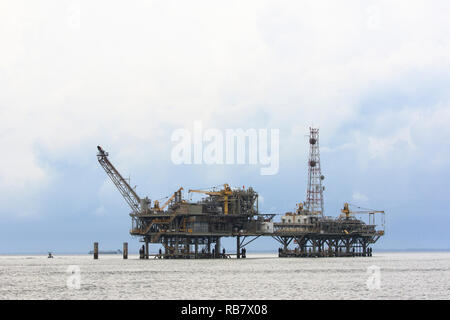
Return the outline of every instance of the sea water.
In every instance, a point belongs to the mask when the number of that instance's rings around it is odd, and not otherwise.
[[[171,260],[157,259],[141,260],[135,255],[130,255],[128,260],[123,260],[121,255],[100,255],[97,261],[90,255],[57,255],[52,259],[39,255],[20,256],[8,255],[0,256],[0,299],[204,299],[383,299],[450,299],[450,252],[434,252],[394,253],[374,252],[374,257],[336,258],[278,258],[276,254],[247,254],[247,259],[187,260]]]

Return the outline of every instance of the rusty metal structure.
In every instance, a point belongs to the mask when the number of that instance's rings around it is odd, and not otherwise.
[[[282,222],[274,224],[274,238],[281,243],[282,247],[279,250],[279,257],[364,257],[373,255],[371,246],[384,234],[384,222],[381,222],[382,229],[377,231],[375,222],[367,224],[361,220],[349,215],[342,215],[337,218],[329,217],[319,217],[311,215],[306,212],[297,212],[295,213],[286,213],[282,218]],[[375,221],[375,212],[385,213],[381,211],[368,210],[366,213],[373,218],[369,220]],[[296,245],[294,249],[288,249],[291,243]]]
[[[242,253],[241,249],[261,235],[270,234],[273,230],[272,215],[266,215],[258,213],[258,195],[251,187],[246,189],[231,189],[226,183],[220,190],[189,190],[189,193],[200,193],[206,196],[199,201],[195,202],[189,202],[182,198],[182,188],[178,189],[163,206],[159,206],[159,201],[152,202],[148,197],[144,198],[139,197],[136,192],[111,163],[108,158],[108,153],[98,146],[98,161],[116,186],[132,210],[130,214],[132,221],[131,235],[139,237],[145,244],[144,251],[145,258],[149,257],[148,243],[161,243],[164,249],[158,256],[164,258],[226,258],[231,257],[221,247],[221,237],[236,237],[237,249],[236,257],[240,258]]]
[[[308,163],[308,180],[306,201],[298,204],[295,212],[289,212],[284,215],[279,223],[274,224],[274,237],[282,246],[279,250],[279,257],[329,257],[372,256],[372,246],[384,233],[384,211],[379,211],[367,209],[362,211],[350,211],[348,202],[344,204],[341,215],[337,218],[324,216],[324,201],[323,192],[325,188],[322,184],[324,177],[321,172],[319,145],[319,128],[310,128],[309,142],[310,148]],[[369,214],[369,219],[368,223],[356,218],[356,214]],[[296,244],[295,249],[289,249],[289,244]],[[380,215],[380,221],[376,221],[376,214]],[[377,225],[382,228],[377,230]]]
[[[370,246],[384,234],[384,220],[382,230],[376,229],[375,214],[381,214],[384,218],[384,212],[371,210],[351,211],[347,202],[338,218],[324,217],[323,212],[323,177],[320,170],[320,159],[318,147],[318,129],[310,129],[310,138],[309,177],[306,202],[298,204],[295,213],[289,212],[282,216],[281,222],[274,222],[275,214],[263,214],[258,211],[258,194],[252,187],[232,189],[228,184],[208,190],[189,189],[189,194],[201,194],[205,196],[197,201],[187,201],[183,196],[181,188],[174,192],[161,207],[158,200],[152,201],[147,197],[141,198],[108,159],[109,154],[99,146],[97,156],[98,161],[128,204],[131,209],[130,215],[132,222],[130,234],[139,238],[144,244],[141,249],[141,258],[149,258],[149,243],[163,245],[159,253],[152,255],[158,258],[196,258],[229,258],[233,256],[245,258],[245,246],[262,236],[271,236],[283,245],[279,250],[279,257],[324,257],[371,256],[372,250]],[[226,253],[220,242],[223,237],[236,237],[236,253]],[[355,214],[369,214],[369,223],[356,219]],[[291,244],[296,244],[295,248],[289,248]]]

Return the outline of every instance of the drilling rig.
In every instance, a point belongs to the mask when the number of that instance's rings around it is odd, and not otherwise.
[[[250,187],[246,189],[232,189],[228,184],[224,184],[222,190],[201,190],[191,189],[188,193],[200,193],[207,196],[196,202],[191,202],[184,199],[182,195],[183,188],[179,188],[161,207],[158,200],[152,203],[148,197],[142,199],[111,163],[108,158],[109,154],[98,145],[97,159],[103,168],[131,208],[132,227],[129,234],[139,237],[141,241],[145,243],[145,258],[149,257],[148,243],[157,243],[162,244],[164,251],[156,256],[160,258],[227,258],[232,256],[221,248],[221,237],[236,237],[236,257],[240,258],[242,249],[248,244],[260,236],[273,232],[273,215],[263,215],[258,212],[258,194]]]
[[[141,198],[109,160],[109,154],[99,146],[97,156],[98,161],[128,204],[131,209],[130,215],[132,222],[130,234],[140,239],[145,244],[143,257],[149,259],[149,243],[162,245],[162,249],[154,256],[160,258],[228,258],[234,255],[238,258],[245,257],[245,247],[256,239],[262,236],[271,236],[283,245],[278,252],[279,257],[366,257],[372,255],[372,246],[384,233],[384,211],[363,209],[351,210],[349,204],[345,203],[338,218],[324,216],[323,177],[321,170],[319,147],[319,129],[310,128],[309,142],[308,177],[306,201],[298,203],[295,212],[288,212],[281,217],[281,222],[273,222],[274,214],[263,214],[258,211],[258,193],[251,188],[232,188],[227,184],[209,190],[189,189],[189,194],[204,194],[203,199],[194,202],[183,198],[182,187],[173,193],[164,204],[160,205],[158,200],[152,201],[147,197]],[[223,237],[236,237],[236,254],[226,253],[220,244]],[[369,219],[368,223],[356,218],[360,214],[368,214]],[[382,226],[375,221],[378,215],[382,216]],[[295,244],[295,249],[290,248],[290,244]]]

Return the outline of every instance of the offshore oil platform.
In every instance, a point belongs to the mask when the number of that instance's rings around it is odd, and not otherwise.
[[[279,222],[274,221],[275,214],[263,214],[258,211],[258,193],[252,188],[231,188],[228,184],[209,190],[188,189],[189,194],[196,193],[203,194],[204,198],[196,202],[188,201],[182,197],[183,188],[179,188],[162,205],[156,200],[152,202],[148,197],[141,198],[108,159],[109,154],[99,146],[97,156],[98,161],[131,208],[132,225],[130,234],[139,238],[144,244],[142,258],[149,258],[149,243],[161,244],[163,248],[154,256],[160,258],[229,258],[234,255],[238,258],[245,258],[247,245],[262,236],[271,236],[281,244],[278,253],[279,257],[366,257],[372,255],[372,246],[384,233],[384,211],[365,209],[351,210],[352,205],[345,203],[338,218],[324,216],[323,181],[325,176],[321,175],[319,145],[319,129],[310,128],[309,142],[310,148],[308,163],[308,181],[306,201],[299,203],[295,211],[284,214]],[[221,238],[236,237],[236,252],[232,254],[228,253],[221,246]],[[367,223],[354,216],[360,214],[367,214],[369,218]],[[381,223],[375,221],[377,216],[381,216]]]

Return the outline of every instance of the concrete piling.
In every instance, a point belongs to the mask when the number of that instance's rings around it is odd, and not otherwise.
[[[129,243],[125,242],[123,244],[123,259],[127,259],[128,257],[128,244]]]
[[[94,259],[98,259],[98,242],[94,242]]]

